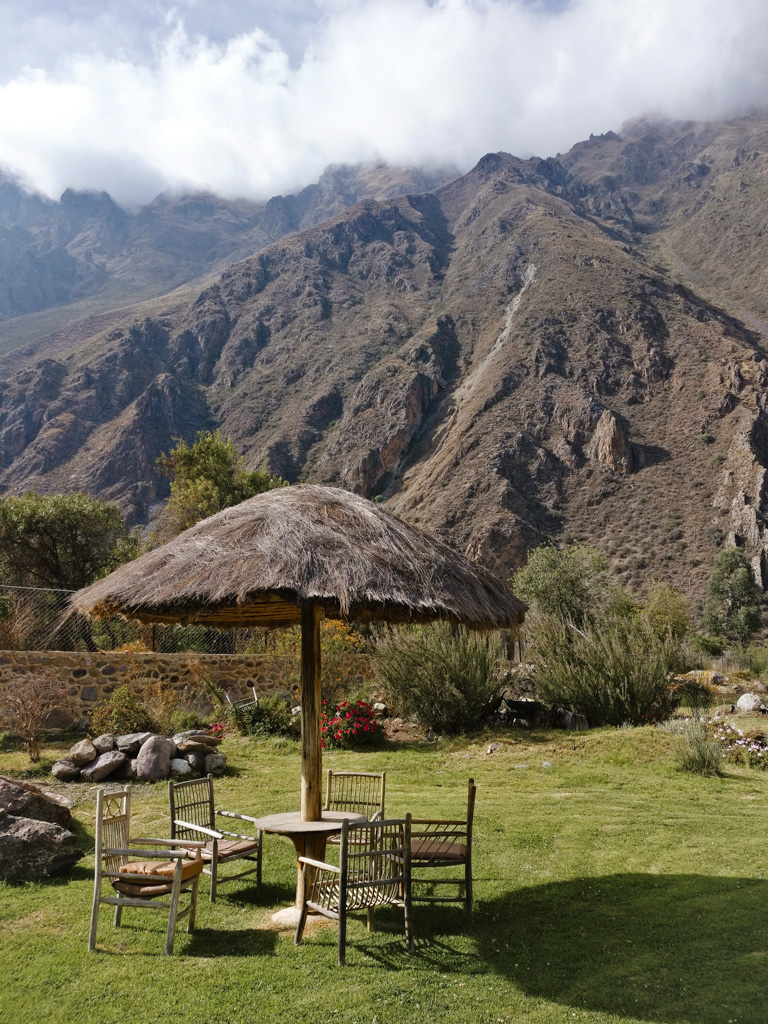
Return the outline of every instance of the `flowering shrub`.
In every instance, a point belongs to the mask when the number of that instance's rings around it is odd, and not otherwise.
[[[206,733],[220,739],[223,737],[225,726],[224,722],[217,722],[211,724],[205,729]]]
[[[768,742],[763,734],[752,736],[745,736],[743,731],[727,723],[720,723],[716,716],[713,726],[713,737],[724,747],[722,757],[728,761],[756,768],[768,769]]]
[[[321,740],[323,748],[348,748],[355,749],[374,745],[383,738],[384,732],[371,705],[361,700],[354,703],[345,700],[336,705],[334,709],[324,700],[321,714]]]

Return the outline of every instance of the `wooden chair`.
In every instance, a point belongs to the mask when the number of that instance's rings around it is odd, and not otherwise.
[[[309,910],[338,921],[338,964],[344,966],[345,960],[347,914],[364,908],[367,912],[368,931],[374,931],[373,908],[385,905],[401,907],[404,912],[404,928],[408,953],[413,952],[413,938],[410,887],[410,866],[409,859],[411,820],[409,815],[404,819],[350,825],[346,820],[342,824],[339,866],[305,857],[298,857],[303,876],[303,900],[295,935],[295,943],[300,944]]]
[[[102,788],[97,790],[94,893],[88,947],[90,951],[95,950],[100,904],[115,906],[114,927],[120,927],[123,907],[127,906],[169,911],[164,953],[170,955],[173,951],[176,923],[181,918],[188,917],[187,932],[194,929],[199,879],[203,868],[201,853],[203,842],[161,839],[130,839],[130,785],[121,789],[109,790]],[[189,893],[190,899],[185,909],[179,910],[181,893]],[[104,879],[108,880],[113,891],[106,896],[102,890]]]
[[[214,801],[213,778],[211,774],[204,778],[176,782],[169,780],[169,796],[172,837],[183,839],[202,839],[203,872],[211,878],[210,889],[210,901],[215,902],[218,885],[256,874],[257,887],[261,887],[263,834],[259,829],[256,835],[244,835],[217,827],[216,822],[217,817],[235,819],[253,823],[256,819],[250,816],[216,809]],[[251,862],[254,866],[237,874],[219,877],[219,866],[238,860]]]
[[[326,796],[324,810],[328,810],[364,814],[369,821],[381,820],[384,815],[386,772],[378,773],[368,773],[341,771],[335,772],[329,769],[327,775]],[[339,845],[340,835],[334,835],[329,838],[329,843]]]
[[[433,895],[416,895],[412,897],[414,902],[464,902],[467,917],[471,919],[473,898],[472,879],[472,835],[476,788],[473,779],[469,779],[468,788],[467,811],[465,819],[412,819],[411,856],[412,884],[416,886],[426,885],[430,886],[459,885],[459,893],[456,897]],[[463,877],[417,877],[417,873],[439,869],[463,867]]]

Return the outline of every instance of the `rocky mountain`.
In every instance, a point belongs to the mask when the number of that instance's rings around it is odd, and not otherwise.
[[[429,190],[457,175],[454,169],[425,170],[377,165],[356,166],[342,165],[328,168],[318,181],[294,195],[275,196],[266,203],[227,200],[208,194],[174,196],[162,194],[145,207],[130,213],[116,205],[107,193],[65,191],[57,203],[29,193],[10,177],[0,175],[0,322],[55,308],[59,326],[63,317],[69,320],[163,294],[186,282],[215,273],[284,235],[313,225],[368,197],[383,199],[408,192]],[[0,326],[0,353],[35,337],[39,320],[32,319],[10,331]]]
[[[715,551],[728,538],[744,546],[762,582],[768,571],[765,480],[768,465],[767,358],[762,325],[764,296],[758,279],[766,265],[762,227],[767,122],[756,119],[717,126],[638,123],[581,144],[560,158],[523,160],[489,153],[469,174],[425,192],[367,199],[259,249],[193,295],[159,300],[139,317],[129,312],[33,356],[0,384],[0,485],[11,491],[84,489],[122,502],[134,519],[144,522],[163,493],[154,460],[179,437],[218,425],[256,466],[262,463],[289,479],[334,483],[384,501],[395,511],[505,573],[545,538],[580,539],[609,551],[619,580],[634,588],[655,574],[699,596]],[[750,257],[724,265],[740,245]]]

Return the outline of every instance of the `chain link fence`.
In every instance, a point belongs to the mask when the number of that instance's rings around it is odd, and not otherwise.
[[[165,653],[235,654],[260,653],[263,649],[263,630],[239,629],[219,630],[200,625],[145,625],[117,617],[108,619],[88,619],[78,615],[67,615],[70,591],[0,585],[0,650],[35,651],[51,650],[66,651],[113,651],[123,649],[141,649]]]

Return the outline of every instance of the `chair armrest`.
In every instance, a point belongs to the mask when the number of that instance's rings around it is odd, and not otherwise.
[[[446,825],[467,825],[467,819],[423,819],[411,818],[411,825],[433,825],[437,826]]]
[[[139,857],[144,859],[173,860],[180,860],[186,858],[186,852],[181,852],[177,850],[152,848],[154,849],[118,848],[105,848],[102,852],[106,855],[113,855],[130,856],[134,858]]]
[[[328,863],[319,861],[312,858],[302,856],[298,858],[298,863],[337,874],[340,874],[340,866],[328,864]]]
[[[189,829],[211,837],[215,839],[222,839],[222,834],[221,833],[203,826],[187,822],[181,819],[174,819],[173,826]]]
[[[219,810],[215,810],[215,814],[219,816],[248,821],[253,824],[257,824],[259,819],[253,816],[232,812]]]
[[[369,819],[370,823],[371,822],[383,819],[383,815],[381,810],[377,810]]]
[[[139,838],[129,840],[129,846],[138,843],[142,843],[150,845],[170,847],[180,847],[186,849],[203,849],[208,844],[203,841],[199,841],[175,839],[162,839]]]

